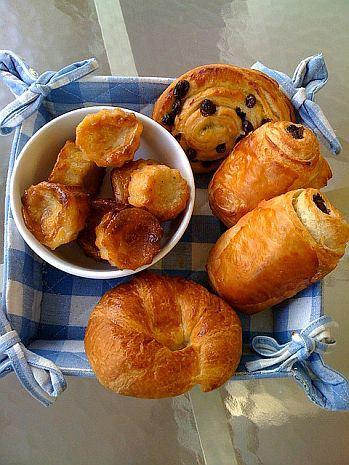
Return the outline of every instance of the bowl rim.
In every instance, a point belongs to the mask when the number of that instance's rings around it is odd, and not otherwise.
[[[79,108],[65,113],[55,118],[44,125],[34,134],[30,138],[24,146],[15,161],[11,175],[10,184],[10,207],[15,224],[21,236],[26,243],[41,259],[60,270],[75,276],[93,279],[111,279],[124,277],[138,273],[154,265],[168,254],[177,244],[183,235],[187,228],[193,213],[195,197],[195,183],[193,173],[189,161],[186,156],[184,151],[176,139],[164,128],[158,123],[146,115],[139,112],[118,106],[104,105],[97,105],[93,106]],[[91,270],[79,265],[71,264],[63,259],[54,255],[54,251],[52,251],[38,241],[25,225],[22,214],[22,203],[18,209],[15,204],[15,193],[17,176],[22,164],[23,164],[28,150],[35,140],[50,127],[55,125],[58,122],[73,115],[94,113],[102,109],[113,109],[120,108],[126,112],[133,113],[142,121],[155,127],[160,133],[161,137],[168,138],[169,141],[183,159],[190,191],[189,201],[182,219],[177,229],[168,242],[154,258],[151,263],[138,268],[135,270],[121,270],[114,268],[107,270]]]

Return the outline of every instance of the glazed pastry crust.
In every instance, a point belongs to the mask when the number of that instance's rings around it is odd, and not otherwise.
[[[158,220],[150,213],[144,210],[137,208],[128,208],[119,212],[113,211],[105,214],[100,223],[96,228],[96,244],[100,252],[101,258],[109,261],[110,264],[121,269],[130,269],[134,270],[144,265],[151,263],[161,248],[160,242],[163,235],[163,230]]]
[[[204,287],[182,278],[148,273],[142,273],[128,283],[117,286],[106,293],[91,313],[85,337],[85,350],[91,366],[101,384],[119,394],[143,398],[160,398],[180,395],[190,389],[198,383],[205,392],[219,387],[231,377],[236,369],[241,356],[242,346],[242,333],[240,321],[235,312],[223,300],[207,291]]]
[[[129,192],[128,186],[130,182],[131,176],[135,171],[147,165],[155,165],[159,163],[155,160],[149,159],[146,160],[142,159],[137,159],[139,160],[130,161],[120,168],[116,168],[112,170],[110,175],[112,187],[115,199],[118,203],[128,204]]]
[[[326,186],[327,182],[332,176],[331,170],[327,162],[321,155],[318,141],[312,131],[302,126],[283,121],[265,124],[253,132],[239,143],[213,176],[209,186],[209,201],[213,214],[223,221],[227,227],[233,226],[241,217],[254,208],[263,200],[267,200],[291,190],[309,187],[320,188]],[[295,138],[287,128],[298,128],[302,133],[302,138]]]
[[[100,187],[104,173],[104,169],[97,167],[95,163],[90,161],[82,151],[76,146],[75,142],[68,140],[57,156],[57,160],[48,180],[49,182],[58,183],[70,186],[77,186],[82,190],[92,195],[96,195]]]
[[[107,213],[111,211],[117,212],[122,210],[125,206],[117,203],[114,199],[97,199],[92,201],[91,200],[90,212],[87,218],[85,227],[79,234],[77,239],[78,243],[81,247],[86,255],[98,261],[103,261],[100,255],[100,253],[95,243],[96,237],[95,229],[101,221],[103,216]]]
[[[26,226],[39,242],[54,250],[59,246],[67,243],[73,241],[84,227],[89,210],[89,198],[87,194],[77,190],[76,188],[48,182],[42,182],[28,188],[24,193],[22,200],[22,213]]]
[[[225,157],[233,148],[238,137],[244,133],[242,118],[237,115],[236,107],[245,113],[245,119],[252,124],[253,129],[258,128],[267,117],[273,121],[294,121],[295,117],[293,108],[289,100],[276,82],[259,71],[222,64],[213,64],[196,68],[184,74],[174,81],[161,95],[154,106],[153,119],[161,124],[174,135],[180,135],[179,143],[188,154],[188,147],[196,150],[196,155],[190,157],[194,172],[205,172],[216,169],[219,160]],[[189,89],[181,101],[181,110],[175,117],[173,125],[166,125],[163,121],[164,115],[171,113],[176,98],[174,94],[177,83],[184,80],[189,82]],[[216,105],[216,111],[211,115],[203,116],[199,107],[206,98]],[[246,104],[246,98],[251,94],[257,100],[251,109]],[[217,152],[216,147],[225,143],[225,151]]]
[[[308,188],[289,192],[267,201],[261,202],[258,207],[239,220],[237,224],[223,234],[212,249],[208,258],[207,269],[213,288],[228,302],[241,311],[247,313],[255,313],[272,306],[294,295],[311,284],[321,279],[336,267],[339,260],[344,255],[346,243],[349,239],[349,227],[339,212],[322,193],[315,189]],[[315,198],[321,198],[329,212],[325,213],[316,205]]]
[[[151,166],[144,166],[133,172],[128,186],[129,194],[128,202],[135,207],[145,208],[161,221],[167,221],[176,217],[185,209],[189,199],[190,193],[189,186],[178,170],[164,165],[153,165]]]
[[[143,128],[142,124],[133,113],[127,113],[118,107],[113,110],[101,110],[96,113],[87,115],[80,124],[76,127],[76,144],[86,155],[92,161],[97,165],[103,167],[121,167],[127,162],[133,159],[134,155],[140,144],[140,139]]]

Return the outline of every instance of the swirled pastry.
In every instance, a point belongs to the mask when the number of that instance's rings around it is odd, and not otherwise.
[[[84,153],[76,146],[75,142],[68,140],[59,153],[56,162],[48,180],[49,182],[58,183],[70,186],[77,186],[82,190],[93,195],[97,194],[103,178],[104,173],[104,169],[97,166],[94,162],[90,161]]]
[[[60,246],[76,239],[78,234],[84,227],[89,210],[89,198],[87,194],[79,191],[75,188],[59,184],[45,182],[41,182],[28,188],[24,193],[22,200],[23,205],[22,212],[26,226],[36,238],[40,242],[53,250]]]
[[[129,192],[128,186],[130,182],[131,176],[135,171],[144,166],[149,165],[155,165],[159,163],[155,160],[149,159],[146,160],[142,159],[137,159],[139,160],[130,161],[120,168],[116,168],[112,170],[110,175],[112,187],[116,201],[124,204],[128,204]]]
[[[200,285],[182,278],[148,273],[142,273],[128,283],[122,284],[108,291],[94,308],[90,316],[85,337],[85,351],[91,366],[102,385],[122,395],[144,398],[160,398],[179,395],[187,391],[197,384],[206,392],[218,388],[232,376],[238,365],[242,350],[242,333],[241,324],[237,315],[232,308],[220,298],[210,293]]]
[[[142,124],[133,113],[127,113],[118,107],[113,110],[103,109],[96,113],[90,114],[86,116],[76,129],[76,145],[86,154],[88,158],[99,166],[104,167],[120,167],[128,161],[132,160],[135,152],[138,148],[140,144],[140,139],[143,128]]]
[[[119,212],[113,211],[105,214],[100,223],[96,228],[96,244],[100,252],[101,258],[109,261],[111,265],[116,266],[120,269],[136,269],[144,265],[151,263],[156,254],[160,251],[161,246],[160,242],[163,235],[163,230],[158,220],[150,213],[144,210],[137,208],[128,208]]]
[[[232,153],[224,161],[214,175],[209,186],[209,200],[212,211],[228,227],[232,226],[245,214],[253,209],[263,200],[267,200],[291,190],[308,187],[320,188],[325,186],[332,175],[330,168],[327,162],[321,155],[318,141],[312,131],[300,125],[287,122],[266,123],[254,131],[235,146]]]
[[[135,207],[145,208],[161,221],[167,221],[172,219],[179,215],[185,208],[189,200],[190,192],[188,184],[177,169],[173,169],[165,165],[148,165],[140,168],[132,173],[128,188],[129,192],[128,202]]]
[[[79,234],[77,240],[78,243],[81,247],[86,255],[98,261],[103,261],[100,255],[100,253],[95,243],[96,237],[95,229],[101,221],[103,216],[107,213],[111,211],[117,212],[125,208],[125,205],[119,204],[113,199],[98,199],[91,201],[89,214],[87,218],[85,227]]]
[[[320,191],[310,188],[292,191],[269,200],[261,202],[257,208],[248,213],[222,235],[212,249],[208,258],[207,269],[211,283],[220,296],[241,311],[247,313],[255,313],[274,305],[294,295],[311,284],[321,279],[336,267],[339,260],[344,255],[346,243],[349,239],[349,226],[341,214]]]
[[[289,100],[275,81],[258,71],[224,64],[213,64],[196,68],[184,74],[174,81],[161,95],[154,106],[153,119],[160,123],[175,136],[185,151],[195,172],[202,172],[211,171],[217,168],[220,160],[230,153],[237,141],[267,121],[294,121],[294,110]]]

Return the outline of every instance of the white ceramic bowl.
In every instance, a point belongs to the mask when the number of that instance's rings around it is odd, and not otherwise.
[[[82,250],[75,241],[60,247],[56,250],[52,251],[40,243],[25,226],[22,215],[22,207],[21,198],[26,188],[47,179],[53,167],[59,152],[67,139],[75,139],[75,128],[87,114],[94,113],[103,108],[110,109],[114,107],[102,106],[95,106],[76,110],[63,114],[45,125],[32,137],[24,147],[15,163],[12,175],[10,190],[11,207],[15,223],[22,237],[37,255],[50,264],[57,268],[73,275],[89,278],[100,279],[106,279],[122,277],[138,272],[149,267],[157,262],[170,252],[180,239],[188,226],[193,210],[195,194],[195,184],[190,164],[183,150],[174,138],[160,125],[145,115],[133,112],[143,124],[144,128],[141,138],[140,147],[136,153],[135,158],[152,158],[179,170],[190,186],[190,199],[184,212],[166,226],[161,250],[155,257],[152,263],[141,267],[136,270],[120,270],[105,263],[99,263],[84,255]],[[105,182],[102,188],[102,196],[111,197],[111,190],[109,176],[105,176]]]

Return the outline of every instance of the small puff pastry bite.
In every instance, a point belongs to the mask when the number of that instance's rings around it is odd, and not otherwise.
[[[100,223],[96,228],[96,244],[99,249],[101,258],[109,261],[110,264],[121,269],[130,269],[134,270],[144,265],[151,263],[156,254],[159,252],[161,247],[160,242],[163,235],[163,230],[158,220],[150,213],[144,210],[137,208],[127,208],[120,211],[112,211],[104,215]]]
[[[266,201],[261,202],[257,208],[248,213],[222,235],[211,250],[208,260],[207,269],[212,286],[221,297],[244,313],[251,314],[261,311],[291,297],[311,284],[321,279],[334,269],[345,252],[345,246],[349,239],[349,226],[339,211],[333,206],[325,195],[315,188],[295,190]]]
[[[167,221],[174,218],[180,214],[185,208],[189,199],[190,193],[188,184],[177,169],[173,169],[165,165],[147,165],[133,172],[128,186],[129,194],[128,202],[135,207],[145,208],[161,221]]]
[[[155,104],[152,117],[174,135],[186,153],[195,173],[214,171],[218,166],[220,161],[230,153],[236,143],[249,133],[267,121],[295,121],[294,111],[291,102],[279,87],[277,82],[260,72],[252,69],[245,69],[225,64],[213,64],[198,67],[185,73],[177,79],[164,91]]]
[[[137,159],[139,160],[130,161],[120,168],[116,168],[112,170],[110,175],[112,187],[115,198],[116,201],[121,203],[128,204],[129,190],[128,188],[131,176],[135,171],[144,166],[149,165],[155,165],[159,163],[155,160],[149,159],[146,160],[142,159]]]
[[[79,232],[84,228],[87,215],[89,211],[89,196],[73,187],[65,186],[61,184],[51,183],[45,181],[27,188],[22,198],[22,210],[24,221],[27,227],[36,238],[40,242],[53,250],[62,245],[75,240]]]
[[[252,210],[263,200],[267,200],[291,190],[309,187],[320,188],[324,187],[332,176],[331,170],[327,162],[320,153],[319,142],[312,131],[299,124],[283,121],[284,122],[267,123],[254,131],[247,137],[237,144],[233,151],[221,165],[214,175],[209,186],[209,201],[212,212],[228,227],[233,226],[243,215]]]
[[[115,212],[122,210],[126,206],[117,203],[114,199],[97,199],[90,202],[90,212],[87,218],[85,227],[79,234],[77,240],[78,243],[81,247],[86,255],[98,261],[103,261],[100,255],[100,253],[95,243],[96,237],[95,229],[101,221],[102,217],[107,213],[113,210]]]
[[[89,160],[83,151],[81,151],[73,141],[68,140],[59,153],[54,167],[49,177],[48,181],[54,183],[58,183],[70,186],[77,186],[82,190],[92,195],[96,195],[103,179],[104,169],[99,167],[93,162]]]
[[[142,124],[133,113],[126,112],[119,108],[112,110],[103,109],[96,113],[87,115],[76,128],[76,143],[79,148],[84,151],[88,158],[99,166],[104,167],[120,167],[128,161],[132,160],[136,151],[140,144],[140,139],[143,128]]]

